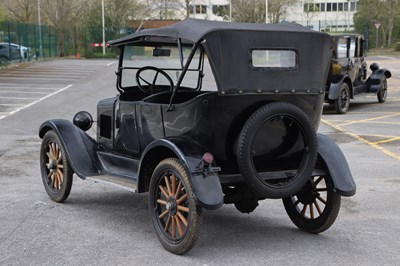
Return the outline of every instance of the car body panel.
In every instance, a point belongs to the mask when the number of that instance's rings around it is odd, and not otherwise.
[[[331,176],[336,190],[340,195],[345,196],[353,196],[356,192],[356,185],[353,178],[346,160],[343,153],[335,142],[328,137],[322,134],[317,134],[319,146],[318,153],[323,161],[325,165]]]

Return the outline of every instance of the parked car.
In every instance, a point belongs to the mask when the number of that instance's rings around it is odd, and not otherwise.
[[[334,43],[331,74],[328,80],[325,98],[326,102],[334,105],[336,112],[340,114],[344,114],[349,110],[350,104],[350,99],[359,94],[368,93],[372,93],[377,95],[378,102],[382,103],[386,101],[387,93],[387,79],[391,77],[391,73],[388,69],[380,68],[377,63],[370,64],[371,75],[367,78],[367,64],[364,59],[364,40],[362,35],[356,34],[338,34],[336,35],[331,35]]]
[[[31,48],[12,43],[2,42],[0,44],[0,64],[4,64],[10,61],[17,60],[29,60],[30,53],[30,49]]]
[[[299,229],[312,233],[319,233],[329,228],[334,222],[339,212],[341,196],[354,196],[356,187],[345,158],[337,145],[326,136],[316,133],[321,117],[324,100],[324,90],[330,67],[332,41],[328,34],[316,32],[296,24],[244,24],[189,19],[163,28],[142,30],[117,40],[109,42],[110,46],[120,48],[117,82],[118,95],[99,101],[97,108],[97,135],[95,140],[85,133],[93,124],[92,116],[84,111],[78,112],[72,121],[57,119],[45,121],[40,127],[39,135],[41,139],[40,166],[44,186],[51,199],[57,202],[64,202],[70,194],[73,173],[82,178],[95,178],[118,184],[139,193],[148,192],[150,218],[161,244],[172,253],[183,254],[193,247],[200,234],[202,209],[215,210],[226,204],[233,204],[240,212],[251,213],[258,205],[258,201],[266,199],[281,199],[290,218]],[[211,79],[217,90],[211,89]]]

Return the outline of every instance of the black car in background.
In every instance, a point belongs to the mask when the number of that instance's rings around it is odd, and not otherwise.
[[[354,196],[356,187],[345,158],[336,143],[324,135],[316,133],[321,118],[327,79],[331,66],[332,40],[327,34],[316,32],[295,24],[244,24],[189,19],[163,28],[142,30],[108,44],[121,50],[117,72],[117,95],[100,101],[97,107],[97,135],[95,139],[86,133],[93,123],[91,115],[84,111],[78,112],[72,121],[57,119],[45,121],[40,127],[39,135],[42,140],[40,155],[40,167],[44,186],[52,201],[63,202],[69,197],[74,174],[83,179],[94,178],[120,185],[138,193],[148,192],[150,218],[160,242],[171,253],[182,254],[192,249],[200,234],[202,209],[215,210],[226,204],[233,204],[240,212],[251,213],[258,205],[258,201],[266,199],[281,199],[289,217],[299,229],[312,233],[321,233],[333,224],[339,212],[341,196]]]
[[[336,35],[331,35],[334,45],[332,60],[332,68],[328,80],[325,98],[326,102],[334,105],[335,109],[338,114],[344,114],[349,110],[350,104],[350,100],[359,94],[368,93],[376,94],[379,103],[385,102],[387,95],[387,79],[391,77],[391,71],[379,67],[378,63],[373,63],[369,66],[372,73],[368,77],[367,73],[367,64],[364,59],[364,40],[362,35],[356,34],[338,34]]]

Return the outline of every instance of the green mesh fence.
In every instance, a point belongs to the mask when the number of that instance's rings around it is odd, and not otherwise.
[[[102,41],[103,40],[102,33],[102,28],[90,28],[86,27],[84,31],[84,53],[85,57],[89,58],[102,57],[108,57],[110,58],[118,56],[119,50],[114,48],[105,48],[105,54],[103,54]],[[120,27],[122,28],[115,28],[111,29],[109,28],[105,29],[105,42],[119,38],[125,36],[134,32],[133,28]]]
[[[4,21],[0,23],[0,64],[11,62],[22,62],[61,56],[80,56],[89,58],[116,57],[118,53],[117,49],[106,48],[106,54],[103,54],[102,43],[102,28],[96,28],[70,27],[61,34],[57,34],[55,28],[51,26],[19,23],[17,22]],[[126,35],[132,33],[134,29],[128,28],[107,28],[105,31],[106,42]]]
[[[43,25],[39,27],[39,25],[19,23],[15,22],[4,21],[0,23],[0,62],[11,61],[29,61],[44,58],[54,57],[58,55],[57,46],[57,38],[53,27]]]

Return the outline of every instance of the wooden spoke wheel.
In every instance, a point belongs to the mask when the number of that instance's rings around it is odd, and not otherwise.
[[[197,206],[193,192],[189,180],[188,175],[185,169],[178,159],[170,158],[162,161],[155,169],[150,183],[149,200],[149,206],[151,219],[158,237],[163,246],[169,251],[176,254],[183,254],[190,250],[194,245],[199,237],[201,225],[201,209]]]
[[[46,191],[52,200],[58,202],[62,202],[66,200],[69,195],[71,189],[73,177],[73,172],[68,161],[65,151],[57,135],[54,131],[48,131],[44,137],[42,142],[41,149],[40,164],[43,183]]]
[[[324,176],[317,176],[311,177],[304,187],[296,194],[290,197],[283,199],[284,206],[288,215],[294,224],[301,230],[311,233],[319,233],[328,229],[335,221],[340,208],[341,198],[335,191],[329,174]]]
[[[349,86],[344,82],[341,87],[338,97],[334,102],[335,109],[338,114],[345,114],[349,110],[350,104],[350,98],[351,98]]]

